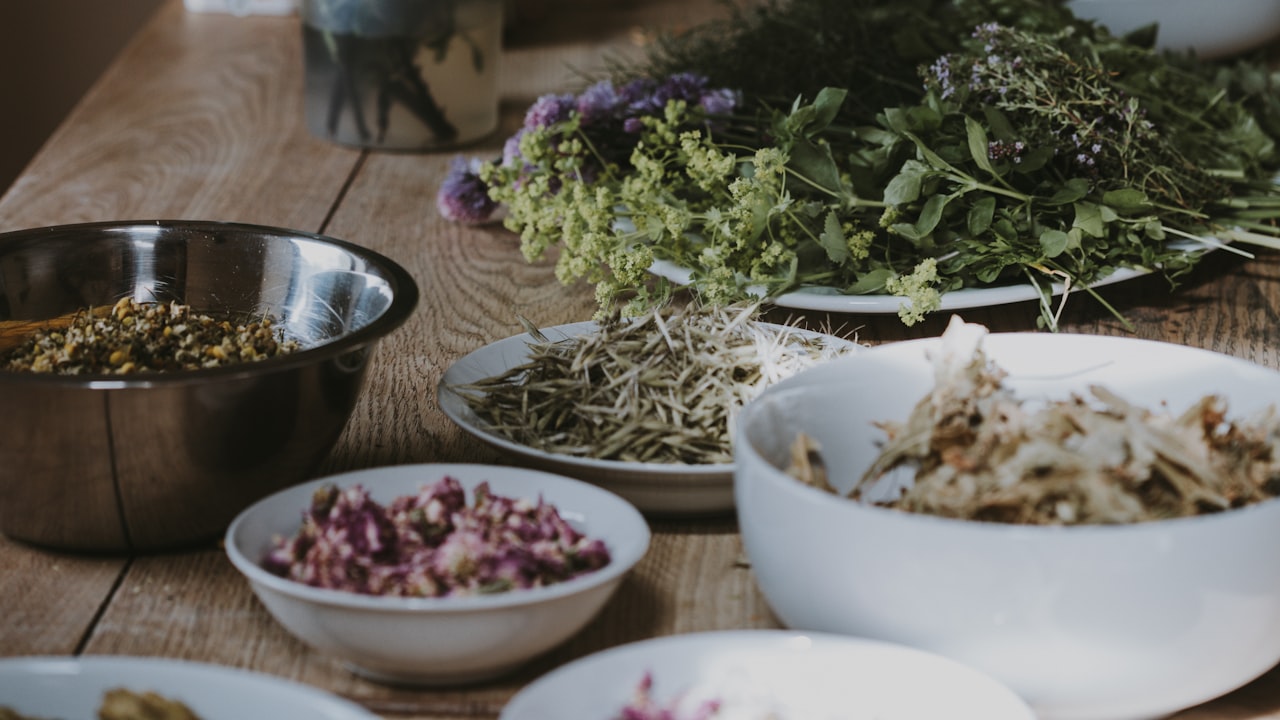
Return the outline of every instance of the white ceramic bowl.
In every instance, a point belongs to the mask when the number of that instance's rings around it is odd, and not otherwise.
[[[1212,58],[1239,53],[1256,47],[1280,35],[1280,0],[1128,0],[1068,0],[1067,5],[1077,17],[1095,20],[1119,36],[1152,23],[1158,23],[1156,42],[1158,48],[1178,51],[1193,50],[1199,57]]]
[[[828,634],[762,630],[693,633],[646,640],[605,650],[555,669],[518,693],[503,710],[498,720],[597,720],[620,717],[619,711],[632,700],[638,685],[647,673],[652,677],[652,699],[667,707],[678,697],[689,703],[719,698],[739,711],[745,703],[774,710],[785,720],[842,720],[860,718],[885,720],[1033,720],[1030,708],[1006,687],[974,669],[936,655],[898,645]],[[745,717],[725,709],[726,717]],[[761,711],[749,717],[766,717]]]
[[[1042,718],[1137,718],[1162,716],[1226,693],[1265,672],[1280,660],[1280,565],[1272,556],[1280,544],[1280,503],[1274,500],[1217,515],[1119,526],[1031,527],[955,520],[867,506],[799,483],[780,471],[795,432],[804,431],[820,442],[833,486],[847,492],[870,463],[883,436],[872,421],[902,420],[933,385],[932,367],[924,352],[940,343],[935,339],[887,344],[799,374],[766,391],[739,414],[735,482],[736,502],[744,545],[760,589],[783,624],[796,629],[845,633],[907,644],[961,660],[1001,680],[1028,701]],[[1008,382],[1022,397],[1061,397],[1097,382],[1148,408],[1166,400],[1176,413],[1211,391],[1226,396],[1233,418],[1280,399],[1280,373],[1222,355],[1175,345],[1123,338],[1040,334],[990,334],[984,345],[990,357],[1011,373]]]
[[[421,464],[376,468],[345,473],[298,485],[265,498],[239,515],[228,528],[225,541],[227,555],[275,619],[296,636],[320,652],[336,657],[357,674],[391,684],[438,685],[476,682],[500,675],[564,642],[597,615],[629,571],[647,550],[651,532],[639,511],[618,496],[584,482],[528,469],[472,464]],[[611,563],[597,571],[546,587],[469,597],[419,598],[379,597],[312,587],[268,573],[258,564],[276,536],[294,535],[315,488],[330,482],[344,488],[361,483],[379,503],[418,491],[424,483],[434,483],[446,475],[456,478],[469,493],[484,480],[497,495],[535,499],[539,497],[556,506],[561,515],[585,535],[603,540],[611,553]]]

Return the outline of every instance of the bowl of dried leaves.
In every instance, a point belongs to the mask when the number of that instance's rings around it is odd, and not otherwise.
[[[64,550],[106,552],[164,549],[216,539],[239,510],[270,492],[305,479],[322,461],[344,427],[361,392],[365,373],[378,343],[406,320],[419,298],[415,281],[394,261],[349,242],[310,233],[252,225],[197,221],[94,222],[0,233],[0,396],[13,412],[0,413],[0,531],[13,539]]]
[[[735,446],[735,494],[744,547],[759,587],[782,623],[793,628],[848,633],[912,645],[963,661],[1010,685],[1044,718],[1131,718],[1164,716],[1231,691],[1270,669],[1280,658],[1280,567],[1268,557],[1280,539],[1280,417],[1280,373],[1246,361],[1191,347],[1130,338],[1040,333],[994,334],[956,319],[941,338],[886,344],[799,374],[769,389],[741,412]]]
[[[758,303],[722,306],[706,305],[664,306],[627,319],[619,316],[545,328],[526,326],[526,333],[502,339],[462,357],[444,373],[437,389],[441,409],[466,432],[527,465],[593,482],[622,496],[645,512],[653,515],[690,516],[732,512],[732,418],[743,405],[767,387],[802,370],[856,351],[856,342],[794,325],[763,322]]]

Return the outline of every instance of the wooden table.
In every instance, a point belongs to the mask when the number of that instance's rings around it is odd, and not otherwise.
[[[411,462],[504,461],[454,427],[437,408],[433,387],[451,361],[488,342],[520,332],[517,313],[545,326],[583,320],[595,310],[590,287],[558,285],[548,262],[526,263],[512,234],[496,226],[464,227],[441,219],[433,197],[453,154],[380,154],[346,149],[312,137],[303,126],[301,42],[297,19],[187,13],[179,0],[168,0],[105,73],[0,202],[0,227],[7,230],[72,222],[164,218],[240,221],[322,232],[373,248],[403,263],[421,286],[421,304],[406,325],[380,347],[362,400],[323,472]],[[471,688],[422,691],[386,688],[360,679],[300,644],[274,623],[217,546],[191,552],[101,558],[54,553],[0,540],[0,656],[107,654],[165,656],[247,668],[309,683],[358,701],[388,718],[492,718],[515,691],[558,664],[603,648],[648,637],[717,629],[777,627],[743,562],[734,519],[726,518],[653,522],[653,547],[601,616],[569,643],[508,678]],[[1150,278],[1110,287],[1102,292],[1133,324],[1131,332],[1088,297],[1075,297],[1064,315],[1064,330],[1159,339],[1207,348],[1280,368],[1280,262],[1271,254],[1248,262],[1222,253],[1206,262],[1173,295],[1161,280]],[[609,55],[633,53],[653,29],[686,26],[723,11],[714,0],[565,0],[550,15],[522,23],[510,33],[504,68],[505,131],[467,153],[494,154],[533,98],[546,91],[567,89]],[[1179,718],[1280,718],[1280,669]],[[893,317],[808,315],[809,324],[829,323],[869,344],[939,334],[946,317],[906,329]],[[965,313],[998,331],[1035,329],[1036,307],[1025,303]]]

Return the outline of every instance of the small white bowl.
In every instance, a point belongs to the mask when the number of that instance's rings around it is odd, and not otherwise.
[[[519,468],[473,464],[420,464],[377,468],[344,473],[298,485],[263,499],[240,514],[227,529],[225,543],[227,555],[275,619],[290,632],[317,650],[339,659],[354,672],[378,682],[411,685],[441,685],[479,682],[505,673],[566,641],[599,613],[629,571],[647,551],[651,532],[636,508],[610,492],[570,478]],[[379,597],[309,586],[268,573],[258,564],[276,537],[295,534],[313,493],[320,486],[333,483],[343,488],[361,484],[380,504],[415,492],[447,475],[456,478],[467,491],[469,503],[474,488],[486,480],[496,495],[545,500],[579,531],[605,542],[612,560],[600,570],[546,587],[477,596],[432,598]]]
[[[1178,51],[1192,50],[1200,57],[1208,59],[1235,54],[1257,47],[1280,35],[1280,0],[1107,0],[1068,0],[1067,6],[1078,17],[1095,20],[1116,35],[1121,35],[1153,23],[1158,23],[1156,42],[1157,48]]]
[[[941,344],[934,339],[885,345],[800,373],[765,392],[739,414],[735,485],[740,531],[758,586],[781,621],[791,628],[844,633],[906,644],[951,657],[992,675],[1026,699],[1042,719],[1148,718],[1169,714],[1227,693],[1264,673],[1280,660],[1280,565],[1272,555],[1280,545],[1280,501],[1274,500],[1219,514],[1126,525],[1049,527],[963,521],[870,506],[802,484],[782,472],[794,433],[803,431],[819,441],[832,486],[847,492],[870,464],[884,435],[871,422],[905,420],[914,404],[933,387],[933,369],[924,352]],[[1163,400],[1175,415],[1209,392],[1226,396],[1230,417],[1243,417],[1280,398],[1280,373],[1235,358],[1183,346],[1124,338],[1032,333],[988,335],[983,345],[991,359],[1010,372],[1007,382],[1021,398],[1059,398],[1099,383],[1137,405],[1155,408]]]
[[[667,708],[676,700],[695,705],[708,700],[723,700],[725,717],[765,718],[767,709],[788,720],[836,720],[857,718],[897,720],[1034,720],[1030,708],[1006,687],[976,670],[933,654],[893,644],[820,633],[795,633],[776,629],[693,633],[646,640],[608,649],[570,663],[542,677],[518,693],[501,712],[498,720],[599,720],[619,717],[647,674],[652,680],[652,700]]]

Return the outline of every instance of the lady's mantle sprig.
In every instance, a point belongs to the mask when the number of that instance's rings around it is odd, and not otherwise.
[[[664,79],[638,78],[619,85],[605,79],[592,85],[579,94],[549,94],[539,97],[527,110],[521,128],[505,142],[501,160],[489,164],[457,158],[437,195],[437,207],[446,219],[472,224],[489,220],[499,204],[480,201],[480,192],[488,193],[491,185],[481,178],[481,172],[504,175],[504,179],[519,183],[561,167],[588,183],[597,180],[604,171],[626,165],[644,129],[644,117],[662,117],[669,102],[682,102],[707,118],[731,115],[741,102],[737,92],[726,88],[710,88],[705,78],[689,73],[677,73]],[[549,182],[551,192],[559,191],[560,180]],[[549,161],[551,168],[539,166],[538,161]]]

